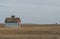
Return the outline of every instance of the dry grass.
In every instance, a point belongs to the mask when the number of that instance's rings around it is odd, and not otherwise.
[[[22,27],[16,28],[0,28],[0,39],[60,39],[60,25],[40,25],[32,24],[34,25],[30,24],[31,25],[24,24],[26,25],[22,25]]]

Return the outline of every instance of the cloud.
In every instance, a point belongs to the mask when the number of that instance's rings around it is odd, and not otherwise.
[[[18,15],[16,16],[21,16],[24,23],[32,22],[33,23],[37,23],[35,22],[39,23],[54,23],[55,22],[58,17],[59,19],[60,14],[59,16],[60,12],[59,9],[60,11],[60,0],[0,0],[0,14],[1,18],[3,14],[4,16],[3,17],[4,18],[13,14]],[[6,14],[4,14],[4,13],[5,13]],[[31,20],[30,21],[30,19],[31,19]],[[46,21],[47,21],[48,22],[46,22]]]

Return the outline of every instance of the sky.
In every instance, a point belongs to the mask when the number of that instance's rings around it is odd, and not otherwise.
[[[6,17],[10,17],[12,15],[17,15],[15,16],[21,18],[21,20],[22,22],[20,23],[31,23],[35,24],[33,23],[38,24],[55,24],[57,22],[59,25],[60,23],[60,0],[0,0],[0,23],[4,23],[4,21]]]

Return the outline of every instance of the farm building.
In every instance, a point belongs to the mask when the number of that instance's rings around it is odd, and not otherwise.
[[[5,27],[17,28],[19,28],[17,27],[21,25],[21,22],[20,18],[18,18],[13,15],[12,16],[5,19]]]

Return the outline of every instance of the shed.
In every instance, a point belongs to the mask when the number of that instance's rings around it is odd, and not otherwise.
[[[11,17],[7,17],[5,20],[5,27],[17,28],[19,28],[17,27],[21,25],[21,21],[20,18],[18,18],[13,15]]]

